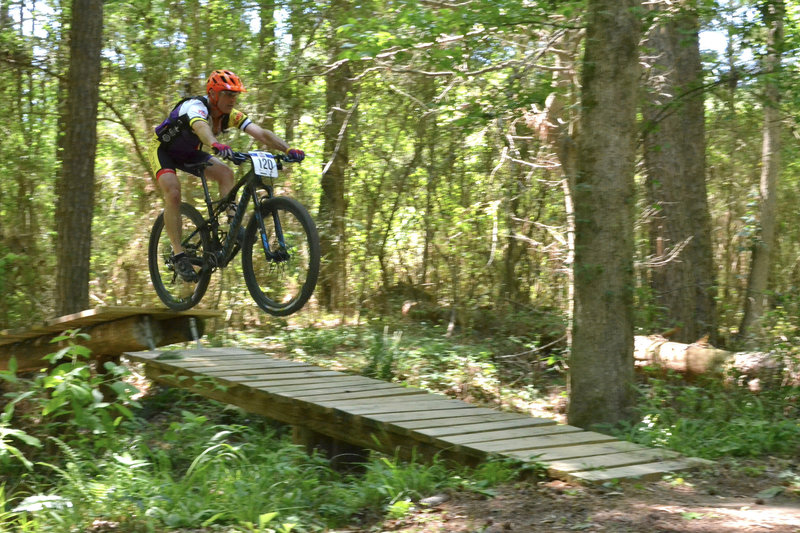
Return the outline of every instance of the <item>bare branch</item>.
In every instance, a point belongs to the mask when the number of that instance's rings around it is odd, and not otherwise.
[[[678,257],[691,240],[692,240],[693,236],[689,236],[683,241],[679,243],[673,248],[666,253],[660,256],[654,256],[643,262],[636,262],[635,266],[639,268],[657,268],[665,266],[671,262],[679,260]]]
[[[338,134],[336,145],[329,160],[324,167],[322,172],[323,176],[329,169],[339,152],[344,138],[349,121],[359,104],[360,98],[360,93],[357,93],[353,104],[348,111]],[[338,110],[336,109],[331,109],[331,114]]]

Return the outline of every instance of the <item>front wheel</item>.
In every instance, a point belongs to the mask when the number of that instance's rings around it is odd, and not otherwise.
[[[243,274],[250,294],[261,309],[274,316],[287,316],[301,309],[312,295],[318,278],[320,263],[320,250],[319,237],[313,220],[305,208],[296,200],[285,197],[275,197],[261,203],[259,208],[266,232],[262,234],[257,217],[253,216],[248,223],[242,248],[242,260]]]
[[[211,270],[205,265],[204,256],[208,251],[211,241],[210,234],[205,225],[204,219],[194,207],[186,203],[180,205],[181,231],[180,239],[185,253],[190,259],[197,274],[197,281],[187,281],[178,276],[172,261],[172,246],[164,225],[164,212],[158,216],[151,231],[148,252],[149,271],[154,288],[161,301],[170,309],[178,311],[186,310],[196,305],[204,295],[209,285]]]

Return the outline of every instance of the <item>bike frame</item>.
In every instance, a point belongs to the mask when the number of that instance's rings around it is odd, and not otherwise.
[[[263,177],[256,175],[253,167],[238,181],[227,195],[216,203],[212,201],[204,169],[209,165],[206,161],[199,168],[199,176],[201,180],[208,214],[208,218],[203,227],[196,230],[208,229],[212,232],[213,255],[205,260],[202,268],[225,268],[235,256],[234,248],[238,234],[243,222],[246,209],[252,198],[256,220],[260,231],[261,241],[265,256],[269,260],[278,260],[282,259],[280,251],[271,251],[267,238],[267,232],[258,202],[274,198],[274,188],[272,183],[264,183]],[[230,229],[223,242],[219,239],[219,216],[223,213],[223,209],[235,198],[240,189],[244,189],[241,197],[236,205],[236,213],[230,224]],[[281,247],[285,247],[284,238],[278,215],[274,212],[273,217],[277,239]],[[241,157],[232,161],[238,165],[250,160],[249,156],[245,154],[236,154]],[[260,187],[267,192],[266,197],[259,199],[257,192]],[[282,170],[281,158],[275,158],[278,170]],[[193,237],[196,232],[188,237],[187,241]]]

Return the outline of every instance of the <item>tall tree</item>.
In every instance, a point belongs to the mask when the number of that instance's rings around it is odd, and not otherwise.
[[[66,110],[62,126],[65,134],[60,177],[57,188],[58,196],[56,214],[57,239],[56,244],[56,314],[63,315],[79,311],[89,307],[89,279],[92,214],[94,203],[94,170],[97,139],[97,111],[99,95],[103,18],[103,0],[73,0],[70,30],[70,56]]]
[[[651,284],[658,307],[664,310],[663,329],[675,328],[674,341],[692,342],[707,334],[716,338],[715,277],[712,255],[710,220],[705,179],[705,147],[704,104],[701,90],[703,75],[699,46],[699,24],[696,0],[683,0],[676,2],[662,0],[648,4],[656,19],[646,39],[650,56],[648,85],[643,112],[645,121],[644,148],[647,199],[653,213],[649,220],[651,252]]]
[[[581,93],[583,116],[578,144],[575,202],[576,237],[575,270],[575,299],[573,341],[570,359],[568,420],[572,424],[583,428],[599,423],[615,423],[630,416],[633,399],[633,249],[634,168],[637,132],[636,115],[639,75],[638,54],[641,26],[636,9],[641,3],[637,0],[589,0],[587,7],[587,24]]]
[[[766,79],[764,90],[764,112],[761,174],[760,178],[759,205],[760,228],[752,247],[752,256],[743,316],[738,334],[740,339],[746,339],[749,335],[758,333],[758,324],[766,307],[767,290],[771,265],[770,259],[775,242],[777,184],[780,166],[781,131],[780,88],[781,56],[782,56],[785,7],[783,0],[766,0],[760,7],[767,35],[767,52],[763,60]]]
[[[357,104],[350,99],[352,82],[349,62],[336,63],[342,48],[336,31],[337,27],[332,27],[328,37],[329,56],[333,65],[325,76],[326,87],[325,91],[327,119],[324,128],[324,164],[321,181],[322,194],[320,200],[318,224],[320,231],[320,244],[323,261],[317,292],[321,305],[330,310],[342,305],[346,281],[345,210],[345,174],[349,161],[349,130],[355,117],[354,111]],[[350,10],[350,2],[346,0],[337,0],[331,3],[331,11],[338,14],[331,20],[337,20]]]

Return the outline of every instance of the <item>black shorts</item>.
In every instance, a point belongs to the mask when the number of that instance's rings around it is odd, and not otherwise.
[[[183,151],[170,150],[168,146],[155,139],[151,144],[148,150],[148,158],[157,180],[163,172],[168,171],[175,173],[176,168],[199,177],[199,170],[197,167],[193,168],[187,168],[186,164],[195,164],[208,161],[213,156],[201,150]]]

